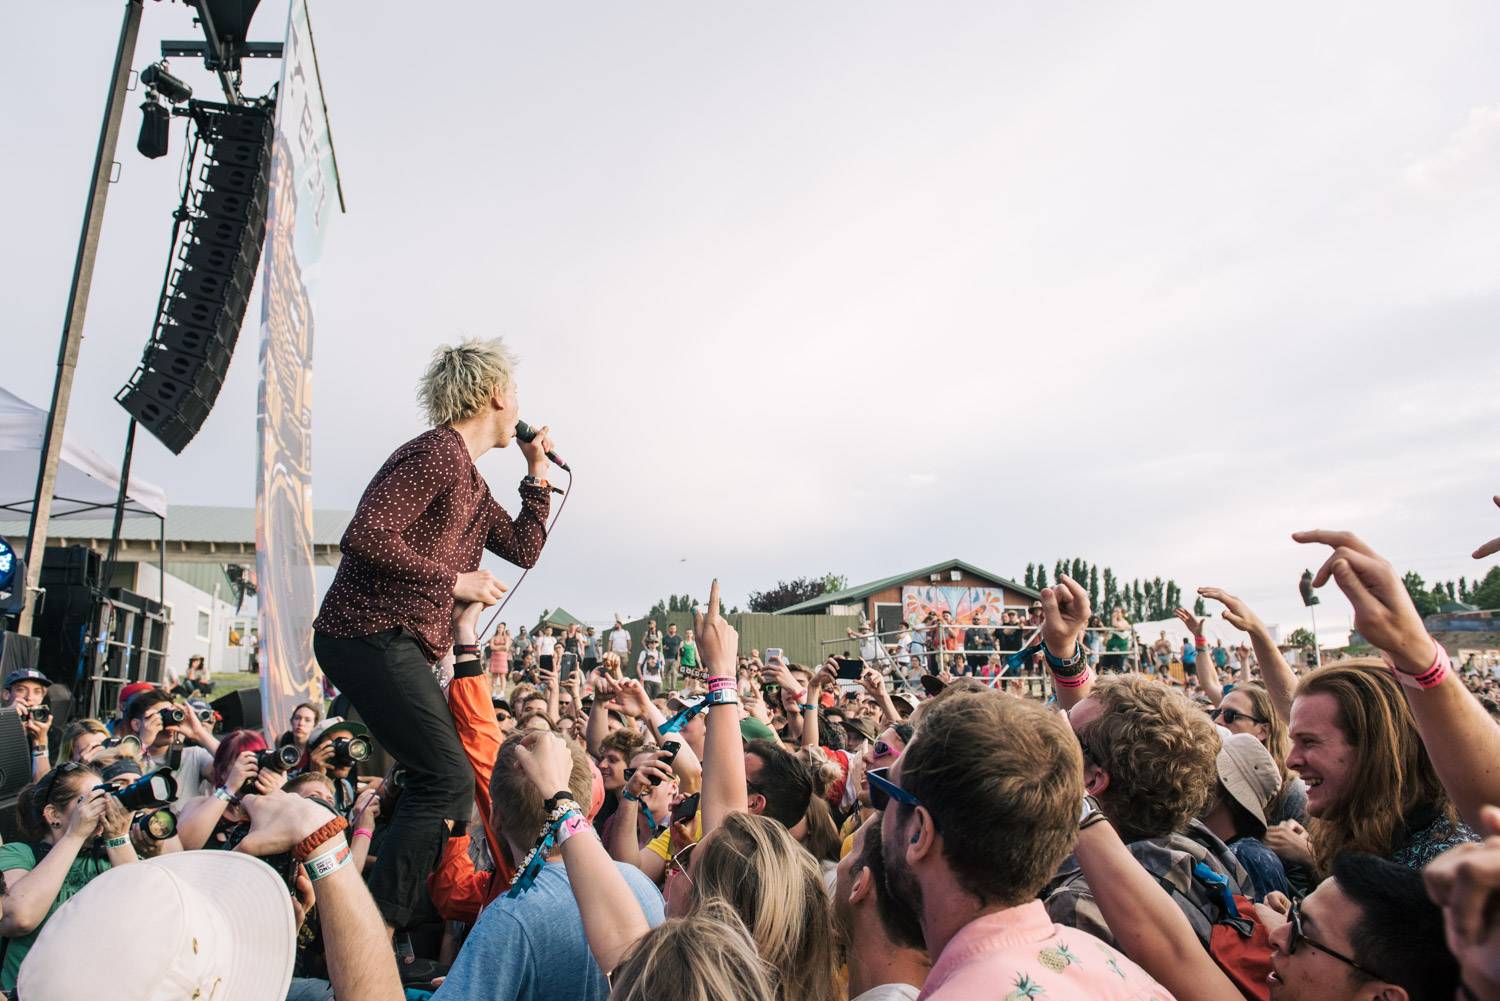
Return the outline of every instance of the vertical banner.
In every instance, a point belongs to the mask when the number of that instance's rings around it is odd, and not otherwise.
[[[316,599],[313,556],[311,387],[314,324],[312,299],[325,229],[336,203],[336,171],[305,0],[291,0],[277,103],[262,279],[263,307],[259,356],[257,512],[256,537],[261,688],[264,725],[273,735],[287,728],[292,709],[301,701],[319,702],[322,689],[310,646]]]

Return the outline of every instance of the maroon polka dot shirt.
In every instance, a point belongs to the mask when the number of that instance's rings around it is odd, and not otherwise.
[[[437,661],[451,645],[452,591],[459,573],[477,570],[483,547],[523,568],[535,566],[545,542],[550,493],[544,486],[521,486],[522,512],[514,520],[498,505],[471,459],[461,436],[448,426],[426,432],[397,449],[370,482],[341,541],[342,559],[313,626],[316,631],[337,638],[354,638],[402,626],[412,634],[430,660]]]

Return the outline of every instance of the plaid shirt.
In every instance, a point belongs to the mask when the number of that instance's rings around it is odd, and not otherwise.
[[[1247,872],[1225,845],[1197,820],[1192,820],[1184,833],[1175,833],[1167,837],[1132,842],[1127,847],[1147,871],[1152,874],[1182,910],[1202,942],[1207,946],[1215,918],[1219,912],[1218,899],[1210,889],[1192,875],[1193,864],[1200,861],[1229,879],[1231,892],[1252,896],[1253,889]],[[1047,914],[1059,924],[1085,931],[1111,945],[1116,944],[1076,859],[1070,855],[1043,893]]]

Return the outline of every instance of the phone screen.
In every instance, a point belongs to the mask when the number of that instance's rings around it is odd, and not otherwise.
[[[766,651],[766,662],[768,663],[773,660],[782,660],[783,652],[782,648],[768,648]]]
[[[838,669],[837,676],[838,680],[853,681],[858,681],[861,677],[864,667],[864,663],[856,658],[837,658]]]

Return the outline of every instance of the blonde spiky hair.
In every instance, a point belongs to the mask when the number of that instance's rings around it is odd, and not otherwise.
[[[456,345],[437,348],[419,386],[419,400],[432,427],[448,425],[467,419],[483,411],[495,389],[509,389],[517,359],[499,338],[490,340],[467,339]]]

